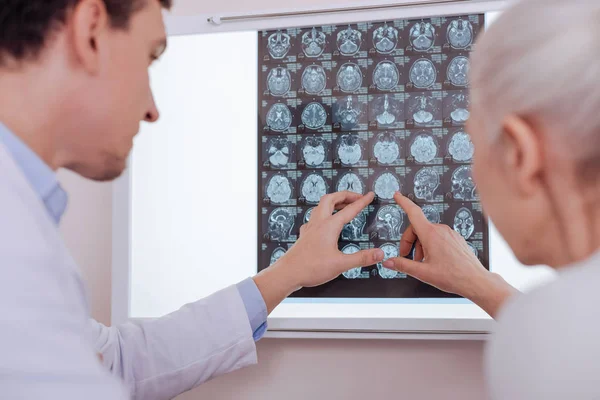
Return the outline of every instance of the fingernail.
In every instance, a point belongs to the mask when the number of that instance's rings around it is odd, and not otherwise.
[[[385,255],[383,251],[384,250],[378,249],[374,252],[375,256],[375,261],[377,261],[378,262],[383,260],[385,256]]]
[[[388,261],[383,262],[383,266],[387,268],[395,267],[394,266],[394,262],[390,260],[386,260]]]

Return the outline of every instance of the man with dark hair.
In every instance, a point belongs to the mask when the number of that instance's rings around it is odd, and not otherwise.
[[[125,399],[129,397],[147,400],[171,398],[211,378],[256,362],[256,342],[265,332],[267,315],[287,296],[302,287],[320,285],[355,267],[374,264],[384,258],[378,248],[346,256],[339,252],[336,241],[343,227],[374,199],[372,193],[365,196],[344,192],[325,196],[313,212],[310,222],[301,228],[301,238],[282,258],[262,273],[154,321],[109,328],[89,319],[85,289],[79,271],[63,243],[57,228],[67,204],[67,196],[58,183],[54,171],[65,167],[87,178],[105,182],[121,175],[141,121],[154,122],[159,116],[149,85],[148,68],[167,47],[161,8],[169,8],[171,0],[0,0],[0,394],[6,399]]]

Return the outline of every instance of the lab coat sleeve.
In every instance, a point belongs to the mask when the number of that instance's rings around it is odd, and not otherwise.
[[[203,383],[212,378],[257,363],[255,342],[244,304],[236,287],[232,286],[200,301],[186,305],[179,310],[161,318],[136,323],[131,322],[115,327],[107,327],[95,321],[90,321],[91,336],[96,350],[102,355],[104,366],[114,374],[122,379],[129,388],[132,399],[157,400],[170,399]]]

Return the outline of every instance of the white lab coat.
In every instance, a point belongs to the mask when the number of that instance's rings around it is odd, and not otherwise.
[[[131,398],[149,400],[169,399],[216,376],[256,363],[256,348],[243,302],[236,287],[231,287],[162,318],[138,324],[128,323],[118,327],[109,328],[89,319],[89,309],[86,291],[80,272],[65,246],[57,228],[42,203],[4,147],[0,143],[0,397],[13,400],[38,398],[68,400],[122,399]],[[96,353],[102,353],[104,366],[100,362]]]

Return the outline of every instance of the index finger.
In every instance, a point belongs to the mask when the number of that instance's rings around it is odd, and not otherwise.
[[[347,204],[352,203],[356,201],[362,197],[360,194],[352,192],[346,191],[341,192],[337,192],[323,196],[319,204],[313,211],[311,215],[311,219],[315,216],[319,219],[326,218],[330,217],[336,209],[336,206],[343,204]]]
[[[362,196],[353,203],[348,205],[342,210],[337,213],[334,218],[346,224],[350,222],[364,209],[373,201],[375,193],[371,192],[366,195]]]
[[[413,227],[417,234],[419,233],[419,230],[423,228],[430,223],[427,219],[420,207],[409,199],[398,192],[394,196],[394,198],[397,203],[406,213]]]

